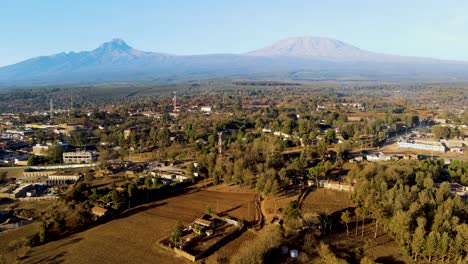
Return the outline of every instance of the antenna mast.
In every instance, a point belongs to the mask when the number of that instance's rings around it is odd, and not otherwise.
[[[222,152],[222,133],[224,132],[218,132],[218,152],[221,156]]]
[[[53,117],[53,102],[51,98],[50,100],[50,119],[54,118]]]
[[[176,91],[172,92],[174,93],[173,102],[173,112],[176,113],[177,111],[177,100]]]

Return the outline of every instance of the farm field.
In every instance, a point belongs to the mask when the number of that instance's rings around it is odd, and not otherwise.
[[[248,193],[234,193],[210,190],[199,190],[192,188],[189,193],[139,206],[128,211],[116,219],[68,237],[33,248],[23,260],[24,263],[62,262],[71,263],[183,263],[189,263],[189,261],[168,250],[164,249],[157,244],[159,240],[169,235],[177,221],[181,221],[185,225],[204,213],[207,207],[211,207],[213,212],[224,212],[230,215],[250,221],[254,220],[255,212],[254,199],[255,195]]]

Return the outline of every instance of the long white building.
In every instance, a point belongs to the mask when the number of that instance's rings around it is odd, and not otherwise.
[[[446,151],[446,147],[440,143],[438,142],[426,142],[414,141],[410,142],[406,141],[399,141],[397,144],[399,149],[400,148],[405,148],[422,150],[440,152],[444,152]]]

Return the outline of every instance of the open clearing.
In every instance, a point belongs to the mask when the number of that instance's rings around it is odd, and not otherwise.
[[[334,220],[334,227],[331,234],[320,239],[330,245],[338,256],[349,260],[354,259],[358,256],[366,255],[382,263],[408,263],[412,260],[405,255],[391,236],[383,232],[383,228],[379,227],[377,238],[374,238],[375,230],[375,225],[373,220],[367,219],[365,222],[364,233],[362,236],[362,219],[360,217],[359,228],[356,236],[356,223],[353,213],[349,225],[349,235],[346,234],[346,227],[341,223],[341,212],[345,210],[352,212],[355,206],[351,201],[349,192],[323,189],[312,190],[305,198],[302,204],[302,211],[304,215],[318,215],[320,214],[331,215]],[[312,263],[319,262],[318,255],[310,255]]]
[[[302,203],[302,210],[304,214],[312,213],[323,214],[321,213],[329,214],[340,211],[349,207],[354,207],[354,206],[350,198],[350,193],[345,191],[337,191],[323,188],[316,190],[311,190],[309,194],[305,198]]]
[[[177,255],[173,252],[162,248],[158,244],[159,240],[169,235],[176,223],[180,220],[183,224],[187,224],[205,212],[207,207],[211,207],[213,212],[224,212],[230,215],[250,221],[254,220],[255,212],[254,199],[256,195],[249,193],[235,193],[216,191],[209,189],[199,191],[193,187],[190,192],[185,194],[150,203],[133,208],[116,219],[68,237],[33,248],[22,261],[26,263],[41,263],[45,262],[58,263],[158,263],[190,263],[189,261]]]

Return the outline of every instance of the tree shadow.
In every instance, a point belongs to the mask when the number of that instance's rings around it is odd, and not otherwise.
[[[390,264],[406,264],[404,263],[406,262],[395,259],[393,256],[383,256],[385,257],[380,257],[375,260],[375,261],[379,263]]]
[[[237,205],[239,206],[235,206],[229,209],[223,211],[218,214],[221,216],[223,216],[228,214],[228,213],[233,211],[242,207],[242,205]]]
[[[115,217],[109,220],[111,220],[120,219],[128,217],[137,213],[138,213],[151,209],[162,206],[166,204],[166,202],[160,202],[158,203],[154,203],[145,205],[141,205],[127,210],[119,214]]]
[[[48,263],[64,263],[66,259],[65,256],[66,251],[62,251],[61,253],[51,256],[46,257],[38,260],[34,262],[30,262],[33,264]]]
[[[70,239],[64,243],[60,245],[62,246],[66,246],[74,244],[79,242],[84,239],[79,237],[73,238],[70,237]]]

